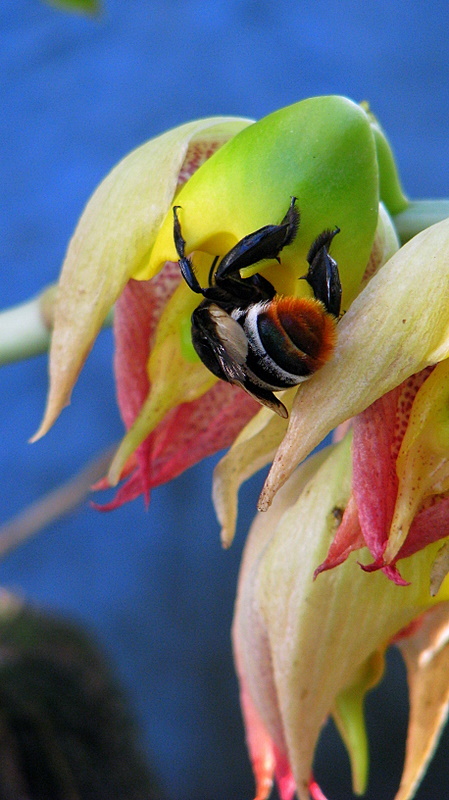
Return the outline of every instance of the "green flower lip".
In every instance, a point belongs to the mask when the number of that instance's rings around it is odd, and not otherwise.
[[[298,234],[294,241],[282,254],[282,270],[275,266],[278,281],[284,272],[291,276],[290,285],[303,273],[308,249],[322,229],[340,227],[341,234],[333,245],[333,253],[339,264],[343,289],[343,306],[347,308],[357,292],[370,252],[377,222],[379,195],[379,175],[376,144],[370,119],[362,108],[344,97],[327,96],[308,99],[273,113],[242,130],[199,168],[177,195],[176,204],[182,207],[182,223],[188,251],[204,251],[220,256],[249,232],[282,219],[291,196],[297,196],[301,219]],[[151,278],[167,260],[177,260],[173,239],[173,219],[169,212],[162,224],[148,263],[139,273],[138,278]],[[281,285],[280,291],[288,293]]]

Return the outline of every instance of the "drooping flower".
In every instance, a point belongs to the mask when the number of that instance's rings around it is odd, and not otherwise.
[[[68,401],[76,378],[109,309],[116,302],[116,369],[118,397],[127,432],[112,463],[105,484],[115,485],[124,477],[129,478],[112,505],[148,492],[152,486],[171,478],[206,455],[230,444],[257,409],[253,400],[228,383],[218,382],[199,360],[190,343],[190,316],[199,299],[180,278],[173,235],[172,203],[183,207],[183,232],[200,284],[205,286],[212,263],[248,233],[281,220],[292,195],[298,198],[301,215],[300,229],[292,244],[283,250],[281,265],[273,258],[259,268],[280,294],[304,297],[310,289],[301,281],[310,244],[324,228],[342,228],[332,252],[339,264],[343,290],[343,309],[348,308],[359,289],[373,245],[381,197],[397,212],[407,205],[388,157],[388,145],[367,111],[343,97],[322,97],[303,101],[274,113],[254,124],[247,120],[220,118],[191,123],[162,135],[130,154],[101,184],[87,206],[70,245],[60,281],[50,359],[50,391],[45,417],[37,436],[45,433]]]
[[[351,433],[340,444],[319,452],[294,472],[277,494],[269,510],[258,515],[247,540],[240,577],[233,631],[234,646],[249,751],[255,775],[257,800],[267,800],[275,777],[282,800],[291,800],[296,793],[300,800],[324,798],[312,774],[313,756],[321,729],[327,717],[332,716],[347,748],[351,762],[354,792],[364,793],[368,775],[368,747],[363,708],[366,694],[382,677],[385,649],[395,640],[404,655],[410,690],[410,709],[405,768],[396,800],[409,800],[416,789],[434,749],[446,718],[449,695],[449,579],[445,579],[434,597],[429,592],[430,573],[439,546],[436,542],[401,561],[401,571],[408,585],[399,587],[380,572],[370,574],[358,568],[353,554],[339,567],[313,579],[314,567],[323,560],[351,494]],[[358,556],[367,561],[367,549]]]

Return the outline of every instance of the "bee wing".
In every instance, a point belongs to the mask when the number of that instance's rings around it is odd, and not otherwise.
[[[209,307],[209,314],[214,323],[216,332],[216,354],[219,358],[221,367],[226,375],[228,381],[238,385],[254,398],[259,403],[269,408],[283,418],[288,418],[288,413],[285,407],[270,390],[262,388],[252,381],[248,374],[246,363],[248,352],[248,340],[242,327],[237,321],[221,308],[214,304]]]
[[[192,314],[192,339],[196,351],[207,368],[218,377],[232,383],[242,384],[245,379],[245,364],[248,351],[248,341],[242,327],[225,311],[213,303],[208,303],[206,307],[201,305]]]
[[[269,408],[283,418],[288,418],[288,413],[285,407],[270,390],[261,387],[252,381],[248,374],[246,363],[248,352],[248,340],[244,331],[240,324],[224,310],[211,302],[206,308],[200,306],[194,313],[193,339],[195,347],[203,362],[216,376],[240,387],[253,397],[259,403]]]

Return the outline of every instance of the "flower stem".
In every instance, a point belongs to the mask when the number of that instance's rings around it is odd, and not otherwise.
[[[29,358],[46,352],[49,348],[53,323],[53,312],[57,286],[50,286],[36,297],[26,302],[0,312],[0,366]],[[112,322],[112,311],[103,323],[104,327],[110,326]]]
[[[411,201],[406,209],[393,217],[395,226],[400,239],[403,244],[424,229],[448,217],[449,217],[449,199],[438,199],[436,200],[423,200]]]

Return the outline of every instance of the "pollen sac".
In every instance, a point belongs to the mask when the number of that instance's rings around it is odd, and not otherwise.
[[[278,370],[279,377],[283,377],[283,384],[294,385],[309,377],[329,360],[334,349],[336,338],[336,319],[326,312],[321,302],[311,299],[286,297],[270,303],[257,316],[257,330],[262,350]]]

